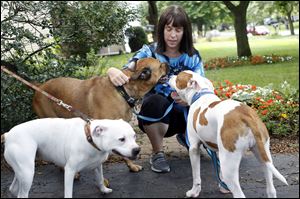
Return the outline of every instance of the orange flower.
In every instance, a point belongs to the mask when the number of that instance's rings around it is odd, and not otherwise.
[[[283,98],[279,95],[277,95],[274,97],[278,100],[281,100]]]
[[[268,110],[264,110],[260,113],[263,115],[266,115],[268,112]]]
[[[252,91],[255,91],[256,90],[256,86],[254,85],[252,85],[251,88]]]
[[[273,103],[273,99],[270,99],[266,102],[270,105]]]

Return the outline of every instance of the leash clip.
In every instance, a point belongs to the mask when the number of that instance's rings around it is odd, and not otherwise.
[[[58,105],[63,107],[69,111],[71,111],[72,106],[69,105],[62,102],[64,101],[60,100],[59,100],[58,104],[57,102]]]

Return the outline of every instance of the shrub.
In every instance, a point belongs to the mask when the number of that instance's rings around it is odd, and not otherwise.
[[[273,55],[266,55],[262,56],[260,55],[256,55],[249,57],[222,57],[214,58],[210,60],[205,63],[204,67],[206,70],[213,69],[229,67],[236,66],[246,65],[253,64],[251,65],[264,64],[269,64],[281,62],[291,61],[293,58],[290,56],[280,56],[272,54]]]
[[[299,135],[299,91],[293,88],[286,82],[282,83],[280,92],[273,90],[271,86],[266,87],[262,88],[254,85],[246,85],[234,84],[227,80],[225,80],[224,83],[214,83],[215,87],[215,93],[222,99],[226,99],[230,98],[244,102],[256,110],[259,115],[269,131],[271,135],[283,136],[292,135]]]
[[[134,52],[140,49],[144,44],[148,44],[147,36],[143,28],[141,27],[132,27],[127,29],[125,34],[129,39],[129,45],[131,49],[131,52]]]

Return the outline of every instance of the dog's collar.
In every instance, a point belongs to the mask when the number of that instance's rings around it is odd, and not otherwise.
[[[134,107],[136,102],[137,102],[137,99],[134,98],[128,95],[128,94],[125,90],[123,86],[116,86],[117,91],[120,93],[132,109]]]
[[[209,94],[214,94],[214,92],[210,91],[207,89],[203,89],[199,92],[195,93],[193,97],[192,98],[191,104],[192,104],[197,100],[204,95]]]
[[[91,134],[90,127],[90,122],[88,122],[86,123],[84,128],[87,140],[91,145],[99,151],[101,151],[96,145],[93,141]]]

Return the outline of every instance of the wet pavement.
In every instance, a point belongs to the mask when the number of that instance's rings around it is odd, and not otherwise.
[[[136,162],[142,164],[144,168],[140,173],[129,172],[127,166],[123,163],[104,163],[104,175],[110,182],[110,186],[113,190],[111,194],[104,195],[100,193],[95,184],[94,175],[93,171],[82,171],[80,180],[74,182],[73,193],[73,197],[78,198],[177,198],[181,198],[185,197],[185,192],[191,188],[192,184],[192,178],[190,162],[187,155],[183,157],[169,157],[168,159],[171,166],[171,173],[161,174],[152,172],[147,159],[141,159]],[[34,179],[29,196],[32,198],[60,198],[64,196],[64,191],[63,172],[53,164],[37,166]],[[299,153],[295,154],[277,154],[273,155],[274,165],[287,180],[290,186],[285,185],[274,177],[274,184],[279,198],[299,198]],[[246,196],[252,198],[266,198],[265,182],[263,172],[259,169],[257,161],[252,154],[247,154],[242,160],[240,168],[240,183]],[[209,156],[204,156],[201,160],[202,191],[199,198],[232,198],[231,194],[223,194],[219,193],[214,171]],[[13,197],[8,190],[13,178],[13,171],[6,169],[1,169],[1,198],[9,198]]]

